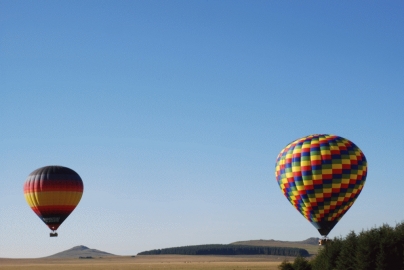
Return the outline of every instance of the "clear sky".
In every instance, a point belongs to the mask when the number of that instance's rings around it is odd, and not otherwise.
[[[346,235],[351,230],[359,231],[386,223],[393,226],[404,219],[404,180],[404,1],[87,1],[0,1],[0,257],[35,257],[46,256],[80,244],[120,255],[132,255],[145,250],[185,245],[221,243],[257,239],[300,240],[319,236],[317,230],[296,211],[281,193],[274,176],[275,158],[284,146],[295,139],[314,133],[331,133],[349,139],[359,146],[367,157],[369,170],[365,188],[354,205],[331,232],[330,237]],[[49,238],[49,228],[31,211],[24,198],[22,187],[29,173],[45,165],[64,165],[80,173],[84,183],[84,195],[77,208],[59,229],[59,238]]]

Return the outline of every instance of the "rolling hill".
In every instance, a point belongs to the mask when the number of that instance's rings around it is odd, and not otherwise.
[[[242,246],[269,247],[290,248],[296,248],[308,250],[309,254],[317,254],[319,249],[318,242],[318,238],[309,238],[302,241],[282,241],[270,239],[271,240],[255,240],[239,241],[231,243],[227,245]],[[112,256],[119,256],[117,255],[95,249],[91,249],[85,246],[80,245],[64,251],[45,257],[46,258],[88,258],[92,257],[92,258]]]
[[[102,251],[95,249],[91,249],[85,246],[81,245],[80,246],[76,246],[72,248],[46,257],[47,258],[72,258],[87,257],[91,257],[95,258],[95,257],[118,256],[113,254]]]
[[[317,254],[319,249],[318,242],[319,238],[315,238],[314,237],[301,241],[282,241],[270,239],[271,240],[255,240],[239,241],[231,243],[231,245],[243,245],[258,246],[279,247],[283,247],[300,248],[305,249],[311,254]]]

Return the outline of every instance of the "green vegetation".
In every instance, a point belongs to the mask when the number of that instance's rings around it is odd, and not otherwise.
[[[192,255],[268,255],[291,256],[309,256],[308,250],[297,248],[275,247],[254,246],[232,245],[221,245],[217,244],[215,245],[204,245],[188,246],[159,249],[148,251],[138,253],[138,255],[152,255],[169,254]]]
[[[292,263],[285,261],[279,266],[279,270],[299,270],[301,269],[308,270],[377,270],[404,269],[404,223],[400,223],[393,228],[388,225],[384,225],[378,228],[373,228],[367,231],[363,231],[357,235],[353,232],[349,233],[345,238],[335,238],[330,242],[323,246],[316,257],[310,261],[299,257]]]
[[[286,241],[272,240],[274,239],[268,240],[258,240],[240,241],[232,243],[230,244],[235,245],[239,245],[260,246],[283,247],[299,248],[307,250],[310,254],[311,255],[315,255],[317,254],[319,249],[318,242],[319,238],[313,238],[315,237],[300,241]]]
[[[278,266],[278,269],[285,270],[312,270],[310,262],[304,258],[300,256],[298,256],[294,261],[293,263],[287,262],[286,260],[281,263],[282,264]]]

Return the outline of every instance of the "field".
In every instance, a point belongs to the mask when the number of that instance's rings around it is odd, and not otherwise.
[[[0,270],[9,270],[24,269],[28,270],[53,269],[61,270],[68,269],[80,269],[89,270],[93,269],[106,270],[121,270],[132,269],[145,270],[180,269],[189,269],[196,270],[201,269],[224,270],[262,269],[271,270],[275,270],[280,263],[287,257],[275,256],[257,256],[253,255],[247,256],[195,256],[173,255],[140,255],[135,257],[124,256],[108,257],[89,259],[80,259],[76,258],[62,259],[51,259],[47,258],[35,259],[0,259]],[[295,258],[289,257],[289,262]]]

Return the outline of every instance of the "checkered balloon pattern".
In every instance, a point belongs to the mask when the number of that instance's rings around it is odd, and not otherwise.
[[[279,154],[276,161],[276,169],[275,173],[276,179],[283,193],[292,205],[310,222],[317,228],[321,235],[326,236],[353,204],[361,192],[365,183],[367,172],[367,162],[363,153],[355,144],[348,140],[339,136],[323,134],[315,134],[295,140],[284,148]]]

